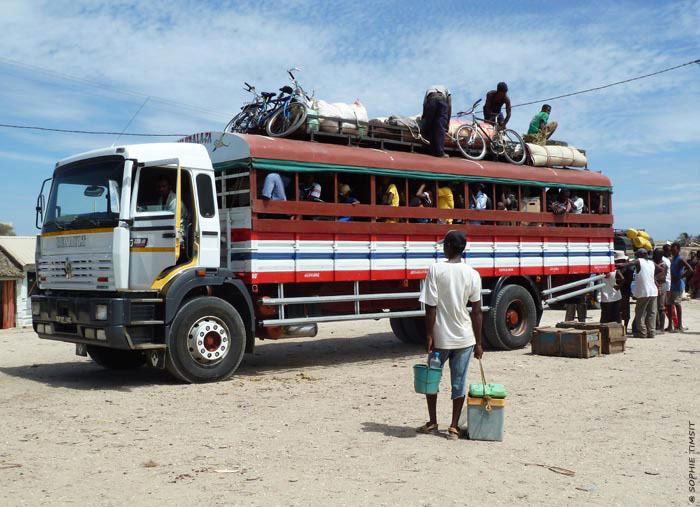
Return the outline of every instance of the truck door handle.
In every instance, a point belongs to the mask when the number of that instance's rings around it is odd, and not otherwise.
[[[175,238],[176,236],[177,235],[173,232],[168,232],[170,233],[165,233],[161,236],[164,238]]]

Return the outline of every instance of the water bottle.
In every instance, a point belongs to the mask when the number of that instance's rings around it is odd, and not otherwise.
[[[429,367],[432,368],[436,369],[440,369],[442,368],[440,358],[440,353],[438,352],[434,352],[429,361]]]

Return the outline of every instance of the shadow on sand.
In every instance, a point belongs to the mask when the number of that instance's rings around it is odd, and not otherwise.
[[[255,354],[246,354],[235,375],[242,376],[253,376],[269,373],[281,373],[301,369],[355,363],[368,363],[379,361],[414,357],[421,358],[425,351],[422,346],[408,345],[399,341],[390,333],[376,333],[360,337],[315,339],[287,341],[257,341]],[[52,387],[82,390],[104,390],[129,391],[133,388],[150,385],[176,385],[180,383],[165,371],[146,367],[133,370],[106,370],[92,362],[78,359],[69,362],[34,364],[10,367],[0,367],[0,372],[7,375],[45,384]]]

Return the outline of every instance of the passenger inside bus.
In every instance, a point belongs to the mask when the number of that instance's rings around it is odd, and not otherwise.
[[[352,191],[351,187],[347,184],[343,183],[339,183],[338,190],[338,202],[342,204],[347,204],[356,205],[360,203],[360,201],[352,195]],[[340,217],[337,221],[343,222],[352,221],[353,217],[347,216],[345,217]]]
[[[410,203],[410,207],[424,208],[423,201],[418,197],[412,197]],[[426,218],[412,218],[408,220],[411,223],[417,223],[426,224],[430,223],[430,219]]]
[[[563,188],[559,190],[556,199],[552,202],[551,209],[552,213],[556,215],[570,213],[572,209],[573,204],[570,197],[570,193],[569,189]]]
[[[470,185],[470,190],[471,194],[470,201],[470,209],[477,210],[485,210],[490,208],[490,200],[488,196],[485,192],[487,190],[485,184],[478,182]],[[478,225],[482,222],[473,220],[469,222],[474,225]]]
[[[575,189],[571,191],[571,200],[572,204],[571,213],[574,214],[581,214],[585,212],[588,212],[583,199],[580,194],[580,190]]]
[[[606,200],[606,195],[600,192],[591,192],[591,208],[590,213],[597,214],[608,214]]]
[[[299,199],[306,201],[323,202],[321,195],[322,188],[320,184],[316,182],[315,178],[313,173],[307,172],[303,174],[302,181],[300,186]]]
[[[381,183],[381,205],[397,207],[400,206],[400,197],[399,192],[396,186],[388,176],[382,176]],[[390,223],[398,223],[398,218],[386,218],[383,222]]]
[[[516,193],[512,190],[510,186],[502,185],[497,188],[498,195],[497,210],[503,210],[518,211],[518,202]]]
[[[415,193],[415,197],[419,199],[423,207],[433,207],[434,205],[433,193],[431,192],[429,184],[425,182],[420,182],[418,188]]]
[[[265,177],[261,195],[262,200],[287,200],[286,192],[286,188],[290,186],[291,180],[288,175],[280,175],[279,173],[271,172]]]
[[[448,185],[438,186],[438,195],[437,204],[439,209],[454,209],[455,207],[454,195],[450,186]],[[443,218],[438,219],[438,223],[443,224],[451,224],[454,222],[452,218],[445,219]]]

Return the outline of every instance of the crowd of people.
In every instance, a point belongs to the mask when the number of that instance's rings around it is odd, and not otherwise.
[[[628,334],[631,320],[631,333],[638,338],[654,338],[656,334],[682,332],[687,329],[683,324],[682,298],[688,286],[690,297],[697,297],[700,280],[700,264],[698,260],[698,252],[694,252],[688,261],[681,256],[681,245],[675,242],[653,250],[650,260],[648,250],[641,248],[635,251],[635,259],[629,260],[623,251],[615,251],[615,271],[607,274],[600,294],[601,314],[601,323],[614,322],[622,323]],[[631,318],[631,298],[635,299],[634,319]],[[574,320],[573,312],[568,307],[566,320]],[[579,321],[585,321],[585,309],[582,316],[580,312],[578,316]]]
[[[510,211],[547,211],[556,215],[573,214],[604,214],[608,213],[607,200],[601,192],[590,192],[590,202],[586,199],[588,191],[555,187],[548,188],[545,193],[546,204],[541,206],[542,190],[535,188],[523,188],[520,195],[517,187],[489,183],[469,182],[468,195],[465,195],[464,184],[458,181],[439,182],[414,180],[410,185],[411,190],[406,197],[406,191],[408,187],[389,176],[377,177],[377,193],[376,204],[394,207],[404,206],[407,201],[410,207],[421,208],[487,210]],[[259,195],[264,200],[288,200],[288,195],[292,187],[293,178],[287,175],[271,172],[266,175]],[[314,172],[305,172],[300,175],[297,198],[301,201],[325,202],[322,198],[323,188]],[[348,182],[338,179],[338,197],[331,202],[354,205],[363,203]],[[451,218],[431,219],[422,217],[406,219],[412,223],[464,224],[466,220]],[[400,222],[399,218],[385,218],[383,222],[392,223]],[[352,216],[343,216],[338,221],[354,221]],[[500,222],[496,225],[517,225],[516,222]],[[367,199],[367,189],[360,189],[363,196]],[[534,208],[528,207],[528,201],[534,201]],[[470,224],[479,224],[483,221],[471,220]],[[538,223],[531,223],[528,225],[541,225]]]
[[[449,158],[444,149],[446,136],[452,111],[452,98],[449,89],[443,85],[433,85],[426,90],[420,124],[423,137],[429,142],[430,153],[436,157]],[[483,110],[484,120],[501,129],[505,129],[510,121],[512,108],[510,99],[508,95],[508,85],[504,82],[499,82],[495,89],[487,92]],[[545,104],[538,113],[534,115],[523,138],[526,143],[545,145],[558,126],[556,122],[548,122],[552,109],[549,104]],[[505,106],[505,117],[502,111]]]

